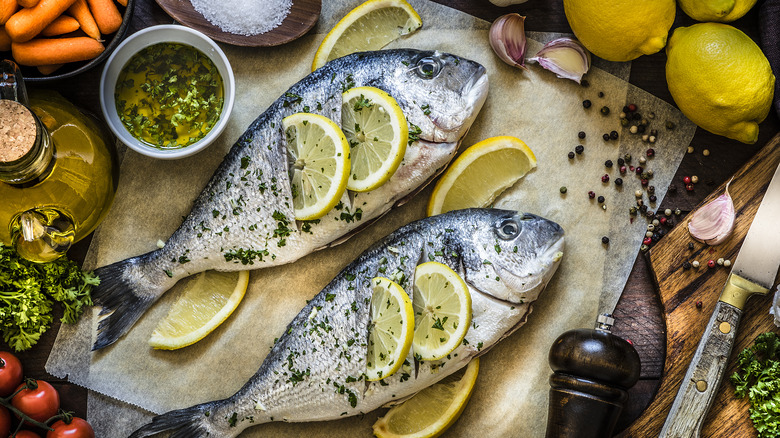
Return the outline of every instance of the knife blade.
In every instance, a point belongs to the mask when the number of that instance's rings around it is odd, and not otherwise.
[[[736,333],[746,301],[753,294],[767,294],[772,287],[780,265],[780,227],[776,226],[780,211],[780,166],[774,174],[741,247],[733,267],[685,376],[658,438],[680,438],[699,437],[704,420],[720,385],[736,337]]]

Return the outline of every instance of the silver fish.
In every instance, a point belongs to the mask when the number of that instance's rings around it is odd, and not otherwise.
[[[533,304],[556,270],[562,256],[563,230],[554,222],[529,214],[493,209],[468,209],[419,220],[399,229],[366,251],[343,270],[294,318],[253,377],[233,396],[160,415],[132,434],[130,438],[140,438],[164,431],[173,431],[170,437],[234,437],[250,426],[273,421],[298,422],[330,420],[367,412],[408,397],[462,368],[525,323]],[[395,277],[410,295],[416,265],[430,260],[444,263],[460,274],[470,289],[472,301],[472,323],[462,344],[444,360],[419,362],[411,358],[408,366],[378,382],[365,382],[368,327],[370,322],[371,279],[376,276]]]
[[[209,269],[225,271],[255,269],[290,263],[316,250],[337,244],[411,197],[435,177],[451,159],[486,99],[488,82],[484,67],[474,62],[445,53],[401,49],[352,54],[332,61],[294,85],[255,120],[229,151],[178,230],[170,237],[162,249],[96,269],[102,284],[93,290],[92,297],[102,309],[94,350],[109,346],[129,330],[146,310],[180,279]],[[294,220],[289,172],[290,167],[281,120],[295,112],[313,112],[341,121],[342,91],[357,86],[374,86],[387,92],[398,102],[410,126],[410,142],[401,165],[389,181],[377,189],[366,193],[347,193],[329,214],[317,221],[302,222]]]

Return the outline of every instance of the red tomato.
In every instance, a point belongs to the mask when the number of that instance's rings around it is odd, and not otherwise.
[[[4,407],[0,406],[0,437],[7,437],[10,435],[11,425],[11,416],[8,410]]]
[[[37,433],[27,430],[21,430],[14,436],[17,438],[41,438]]]
[[[56,415],[60,405],[59,395],[55,388],[47,382],[40,380],[35,380],[38,386],[35,390],[25,389],[21,390],[12,400],[12,405],[34,420],[44,422],[53,416]]]
[[[23,371],[21,363],[12,353],[4,351],[0,351],[0,397],[6,397],[13,393],[16,388],[22,383]]]
[[[78,417],[73,417],[71,423],[67,424],[61,419],[50,426],[55,430],[47,432],[46,438],[95,438],[94,432],[90,424],[86,421]]]

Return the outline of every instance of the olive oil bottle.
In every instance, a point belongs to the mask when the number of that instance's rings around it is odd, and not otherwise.
[[[72,244],[91,233],[104,218],[113,200],[118,178],[117,160],[111,137],[96,119],[86,115],[54,91],[42,91],[34,94],[28,99],[18,67],[10,61],[0,61],[0,240],[3,244],[14,246],[20,255],[35,262],[45,262],[53,260],[64,254]]]

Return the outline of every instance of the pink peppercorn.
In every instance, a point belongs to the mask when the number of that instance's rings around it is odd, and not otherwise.
[[[620,166],[619,170],[621,174],[625,174],[627,169],[625,165],[621,166]]]
[[[693,191],[694,189],[694,185],[689,183],[689,184],[686,185],[686,190],[689,191]]]
[[[701,309],[703,305],[702,301],[697,301],[696,304],[695,304],[698,309]]]
[[[591,199],[594,199],[596,195],[595,194],[593,191],[589,191],[588,193],[588,197]]]
[[[604,184],[605,183],[609,182],[609,176],[608,174],[604,174],[601,178],[601,180]]]
[[[684,178],[683,176],[683,181],[685,185],[691,184],[691,178],[689,176],[685,176]]]
[[[644,169],[640,166],[639,166],[635,168],[635,172],[638,174],[639,174],[643,173]]]
[[[651,148],[646,151],[646,156],[649,157],[653,157],[655,152],[653,148]]]
[[[635,171],[635,167],[633,166],[629,166],[629,170],[633,172]]]
[[[648,245],[652,244],[652,238],[648,237],[647,236],[644,240],[643,238],[643,243],[644,245]]]
[[[634,104],[630,104],[629,103],[628,108],[630,112],[635,112],[637,110],[637,106]]]
[[[714,268],[716,266],[716,262],[712,259],[708,261],[707,264],[709,268]]]
[[[646,179],[641,179],[641,185],[643,186],[647,186],[649,183],[650,182]]]
[[[667,218],[665,217],[661,217],[659,220],[659,222],[663,225],[665,225],[667,222]]]

